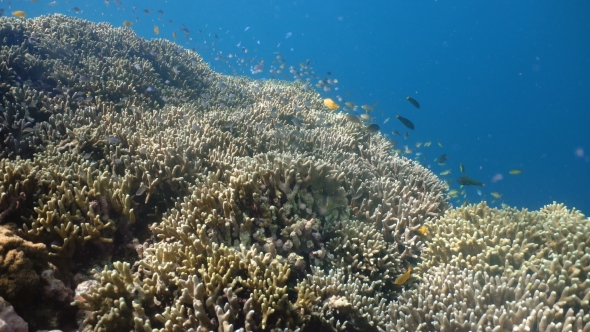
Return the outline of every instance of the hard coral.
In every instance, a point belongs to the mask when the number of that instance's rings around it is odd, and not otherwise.
[[[2,172],[20,176],[0,178],[7,199],[18,196],[17,186],[36,200],[27,200],[19,234],[30,240],[50,245],[52,258],[84,266],[109,257],[111,247],[134,248],[126,243],[135,237],[142,241],[153,236],[157,243],[143,251],[137,263],[116,262],[93,274],[97,281],[77,293],[75,303],[86,312],[82,329],[195,330],[269,329],[295,330],[313,326],[329,329],[384,328],[384,307],[400,293],[391,282],[408,266],[420,260],[425,245],[417,229],[440,216],[449,207],[444,185],[431,172],[410,160],[393,155],[390,141],[346,120],[342,114],[326,111],[319,95],[305,84],[224,76],[210,70],[198,54],[163,40],[147,41],[136,37],[132,30],[56,15],[21,21],[2,17],[0,36],[7,41],[0,47],[0,91],[4,93],[1,105],[14,114],[12,122],[27,119],[22,130],[34,157],[11,146],[0,147],[15,160],[3,162]],[[333,291],[330,283],[334,277],[344,288]]]
[[[0,295],[8,301],[21,305],[30,301],[40,294],[41,289],[40,278],[41,271],[47,266],[47,252],[44,244],[36,244],[23,239],[5,227],[0,226]]]

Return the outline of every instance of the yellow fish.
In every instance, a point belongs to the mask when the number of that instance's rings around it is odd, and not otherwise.
[[[447,175],[451,173],[451,170],[449,169],[447,170],[446,170],[440,173],[441,176],[443,176]]]
[[[324,105],[329,108],[329,109],[334,111],[335,110],[339,109],[340,106],[336,103],[330,98],[326,98],[325,100],[324,98]]]
[[[459,193],[458,190],[454,189],[452,191],[451,189],[448,193],[449,196],[454,198],[458,196]]]
[[[19,10],[12,12],[12,14],[13,16],[21,18],[25,18],[27,14],[26,13],[26,12]]]
[[[156,35],[158,35],[160,31],[159,32],[159,28],[156,24],[156,26],[154,26],[154,30],[153,30]]]
[[[396,278],[397,279],[393,282],[397,285],[402,285],[409,279],[411,275],[412,267],[408,267],[407,272],[403,274]]]
[[[123,21],[123,26],[127,27],[131,27],[133,24],[133,22],[126,20],[127,21]]]
[[[421,225],[421,227],[417,229],[417,231],[420,235],[424,235],[426,234],[428,229],[427,227],[423,225],[422,227]]]
[[[522,174],[522,170],[518,169],[513,169],[509,171],[509,174],[512,175],[517,175]]]
[[[424,147],[428,147],[431,146],[432,142],[428,141],[429,142],[424,143]]]

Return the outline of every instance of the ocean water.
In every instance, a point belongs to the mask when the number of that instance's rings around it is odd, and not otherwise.
[[[436,173],[451,170],[449,175],[443,176],[459,194],[452,204],[485,200],[495,206],[503,203],[521,208],[536,209],[555,200],[588,214],[590,210],[590,23],[590,2],[577,0],[564,3],[552,1],[502,1],[484,2],[418,1],[357,2],[349,1],[128,1],[47,1],[0,1],[5,16],[16,10],[25,10],[28,18],[51,13],[59,13],[120,26],[127,20],[134,23],[131,28],[141,37],[172,39],[175,30],[179,46],[196,49],[214,70],[228,74],[249,76],[258,79],[273,77],[288,80],[295,80],[288,67],[308,63],[314,70],[310,83],[336,79],[339,83],[330,85],[331,91],[318,90],[323,97],[335,99],[342,107],[346,101],[374,106],[373,116],[384,134],[390,135],[402,150],[407,145],[412,151],[407,158],[418,158]],[[485,187],[460,188],[455,180],[460,176],[459,163],[465,164],[466,175],[485,183]],[[409,119],[417,126],[410,132],[395,118],[396,113]],[[271,66],[279,67],[278,54],[285,59],[285,67],[280,74],[270,73]],[[404,99],[410,95],[421,103],[421,109],[416,109]],[[394,130],[410,133],[408,139],[390,134]],[[444,153],[450,159],[440,166],[435,160]],[[262,72],[253,74],[250,68],[262,63]],[[432,146],[416,148],[416,143],[432,142]],[[521,175],[509,175],[511,169],[522,169]],[[501,193],[502,199],[493,198],[491,192]],[[154,26],[158,26],[159,34],[155,35]]]

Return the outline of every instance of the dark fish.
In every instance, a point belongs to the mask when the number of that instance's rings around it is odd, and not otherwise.
[[[404,140],[407,140],[409,138],[409,134],[407,131],[404,135]]]
[[[407,96],[406,99],[407,100],[415,107],[419,109],[420,109],[420,104],[416,100],[409,96]]]
[[[409,120],[405,118],[400,116],[401,115],[396,115],[396,116],[403,125],[412,130],[415,128],[413,123]]]
[[[443,164],[448,160],[448,156],[446,154],[442,154],[438,159],[439,160],[437,160],[439,164]]]
[[[370,133],[375,133],[379,132],[380,128],[378,124],[371,124],[365,127],[365,129]]]
[[[474,179],[470,178],[466,176],[464,176],[459,178],[458,177],[457,181],[460,185],[469,186],[473,185],[474,186],[484,186],[486,185]]]
[[[463,164],[461,162],[459,166],[460,167],[460,171],[461,173],[465,173],[465,168]]]

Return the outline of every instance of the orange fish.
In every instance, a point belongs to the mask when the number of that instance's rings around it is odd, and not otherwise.
[[[159,28],[156,24],[156,26],[154,26],[154,30],[153,30],[156,35],[158,35],[160,31],[159,32]]]
[[[339,109],[340,106],[336,103],[330,98],[326,98],[325,100],[324,98],[324,105],[328,107],[331,110],[335,110]]]
[[[26,13],[26,12],[19,10],[12,12],[12,14],[13,16],[21,18],[25,18],[27,14]]]

